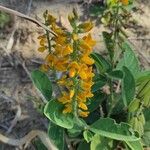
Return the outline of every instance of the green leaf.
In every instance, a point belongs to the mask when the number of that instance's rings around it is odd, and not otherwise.
[[[142,142],[143,142],[145,146],[150,147],[150,109],[149,108],[144,110],[144,114],[146,122],[144,126],[144,135],[142,137]]]
[[[110,57],[110,60],[113,60],[114,56],[114,43],[111,38],[112,38],[112,34],[111,34],[107,32],[103,32],[102,35],[103,33],[103,37],[107,50]]]
[[[74,122],[74,124],[73,128],[67,130],[69,137],[75,137],[79,136],[84,129],[85,128],[81,125],[85,123],[83,120],[80,119],[80,121],[82,121],[82,124],[81,124],[78,122]]]
[[[102,137],[98,134],[95,134],[93,138],[92,139],[90,147],[91,150],[110,150],[111,148],[109,144],[110,140],[104,137]]]
[[[61,127],[51,122],[49,125],[48,130],[48,134],[50,138],[59,150],[64,150],[64,129]]]
[[[120,70],[116,70],[112,71],[108,73],[108,77],[112,78],[113,79],[122,79],[123,77],[123,72]]]
[[[90,144],[85,142],[84,140],[82,143],[81,141],[77,149],[78,150],[90,150]]]
[[[33,146],[34,145],[36,150],[47,150],[47,149],[43,143],[39,140],[37,140],[33,142]]]
[[[99,88],[101,88],[106,84],[107,80],[105,77],[99,74],[96,74],[93,78],[94,85],[92,87],[92,91],[93,93],[99,90],[101,89]]]
[[[56,100],[52,100],[50,101],[46,104],[46,105],[44,109],[44,113],[49,120],[50,120],[57,125],[62,127],[65,128],[70,129],[72,128],[74,124],[73,119],[73,115],[71,114],[63,114],[62,111],[64,107],[61,103]]]
[[[91,5],[89,9],[90,15],[94,16],[98,16],[97,17],[101,15],[102,15],[106,8],[105,6],[96,5],[95,3],[95,5]]]
[[[89,130],[85,130],[83,133],[83,135],[84,139],[88,142],[86,143],[89,143],[93,137],[93,135]]]
[[[94,60],[95,62],[95,64],[100,74],[101,73],[102,74],[110,70],[111,70],[111,65],[110,64],[104,57],[97,53],[92,53],[91,56]]]
[[[135,133],[129,125],[125,123],[117,124],[113,119],[109,118],[100,118],[100,119],[96,121],[96,122],[91,125],[90,130],[95,133],[100,135],[106,137],[113,139],[124,141],[135,141],[139,140],[139,137],[136,136]]]
[[[133,99],[134,99],[135,93],[135,81],[133,76],[131,72],[128,68],[124,66],[124,68],[123,66],[124,77],[122,81],[122,92],[124,104],[126,106],[128,106]]]
[[[147,80],[149,80],[150,78],[150,71],[148,70],[140,72],[139,72],[137,76],[136,77],[136,83],[139,84],[144,81]]]
[[[119,62],[117,65],[116,69],[118,70],[122,70],[123,68],[123,66],[125,66],[130,70],[134,77],[136,77],[138,74],[140,70],[140,69],[139,65],[138,60],[130,46],[127,42],[124,42],[122,45],[122,47],[124,51],[123,57]]]
[[[145,132],[142,138],[142,140],[145,146],[150,147],[150,131],[146,132]]]
[[[34,84],[37,88],[42,94],[45,98],[45,99],[49,101],[50,99],[51,101],[52,93],[52,86],[51,82],[48,77],[45,73],[40,71],[41,70],[36,70],[32,72],[31,75],[32,80]]]
[[[126,141],[126,143],[131,149],[132,150],[143,150],[143,147],[140,141],[139,140],[137,141],[131,141],[133,142],[129,141]]]
[[[94,96],[91,98],[89,98],[90,104],[88,105],[88,109],[91,113],[92,112],[97,109],[102,102],[105,98],[105,95],[99,91],[98,91],[94,93],[93,92]]]

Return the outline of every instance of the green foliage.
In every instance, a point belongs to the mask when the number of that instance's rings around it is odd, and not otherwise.
[[[51,82],[48,77],[45,73],[40,71],[41,70],[36,70],[32,72],[31,75],[32,80],[37,89],[38,89],[47,101],[51,100],[52,96],[52,86]]]
[[[93,138],[92,139],[90,147],[91,150],[100,150],[100,149],[104,150],[108,150],[112,149],[112,141],[110,139],[103,137],[98,134],[95,134]]]
[[[123,75],[124,75],[122,71],[120,70],[115,70],[113,71],[112,71],[108,73],[108,77],[112,78],[113,79],[123,79]]]
[[[110,64],[104,57],[97,53],[92,53],[91,56],[94,60],[95,62],[95,66],[96,64],[97,70],[98,70],[100,74],[102,74],[109,71],[110,69],[111,71],[111,65]]]
[[[78,150],[90,150],[90,144],[85,142],[84,140],[82,143],[81,141],[77,149]]]
[[[131,141],[133,142],[126,141],[126,143],[131,149],[132,150],[143,150],[143,147],[140,141],[139,140],[137,141]]]
[[[48,134],[50,138],[59,150],[64,150],[64,146],[65,142],[64,137],[64,129],[61,127],[53,123],[50,123],[49,126],[48,130]]]
[[[35,145],[36,150],[47,150],[47,149],[43,143],[39,140],[37,140],[33,142],[34,147]]]
[[[118,4],[112,0],[108,0],[103,10],[102,7],[94,6],[92,11],[90,9],[92,16],[98,16],[102,14],[102,20],[107,24],[108,30],[103,32],[102,33],[108,56],[103,57],[101,54],[94,52],[91,55],[95,62],[94,76],[93,79],[94,83],[92,86],[93,97],[88,98],[86,104],[90,113],[88,117],[81,119],[78,114],[80,111],[75,110],[76,103],[75,99],[71,99],[73,103],[71,104],[72,112],[70,113],[62,113],[64,106],[56,98],[52,98],[53,91],[51,82],[46,74],[38,70],[33,71],[31,75],[33,82],[37,88],[48,101],[44,108],[44,113],[50,122],[48,131],[48,135],[59,150],[65,150],[67,144],[68,145],[73,146],[74,149],[81,150],[99,150],[103,149],[106,150],[117,149],[118,146],[123,149],[125,148],[129,150],[143,150],[143,146],[150,147],[149,140],[150,142],[150,120],[149,116],[150,98],[150,71],[141,71],[138,60],[131,46],[126,39],[126,35],[123,30],[124,26],[129,18],[127,16],[129,8],[131,5],[131,1],[127,7],[120,3]],[[75,23],[77,18],[76,11],[73,14],[69,16],[71,25],[75,28]],[[78,96],[78,93],[73,93],[73,97]],[[81,23],[79,28],[83,28],[83,24]],[[66,86],[66,91],[71,90]],[[76,91],[82,90],[77,87]],[[72,95],[71,91],[68,100]],[[68,76],[68,72],[64,75]],[[65,98],[66,101],[68,95]],[[63,102],[67,104],[67,101]],[[85,110],[86,112],[86,105]]]
[[[62,111],[64,106],[56,100],[53,100],[49,101],[46,105],[44,109],[44,113],[49,120],[50,120],[57,125],[64,128],[71,129],[73,126],[74,125],[73,116],[72,114],[63,114]]]
[[[127,67],[123,66],[124,77],[122,81],[122,93],[125,106],[128,106],[130,102],[134,99],[135,91],[135,81],[133,76],[131,72]]]
[[[140,70],[139,65],[137,58],[134,53],[133,50],[132,50],[130,45],[126,42],[125,41],[122,45],[122,49],[124,50],[123,57],[120,61],[119,59],[119,63],[118,63],[116,68],[120,70],[124,70],[123,69],[124,66],[128,68],[131,72],[134,77],[136,77],[138,74]]]
[[[6,24],[7,25],[10,21],[10,15],[9,15],[4,12],[1,12],[0,10],[0,28],[4,28]]]
[[[94,85],[92,87],[92,91],[93,93],[101,89],[107,82],[107,78],[99,74],[97,74],[93,77]]]
[[[98,134],[102,136],[117,140],[126,141],[135,141],[139,140],[139,138],[131,128],[128,124],[124,123],[118,124],[112,119],[110,118],[102,118],[100,119],[95,122],[90,126],[90,130],[96,134]]]
[[[112,34],[107,32],[103,32],[103,38],[106,46],[107,52],[108,50],[108,55],[109,55],[111,62],[113,60],[114,56],[114,43],[112,39]]]
[[[92,140],[93,136],[93,135],[90,131],[86,130],[83,132],[83,136],[87,143],[88,143]]]
[[[95,92],[93,97],[88,100],[90,100],[90,104],[88,106],[89,111],[92,112],[98,108],[100,104],[104,101],[105,97],[105,95],[104,94],[99,92]]]
[[[99,5],[94,4],[96,5],[91,5],[89,9],[90,15],[96,17],[97,17],[103,14],[106,9],[106,7],[105,6],[101,6],[98,4]]]

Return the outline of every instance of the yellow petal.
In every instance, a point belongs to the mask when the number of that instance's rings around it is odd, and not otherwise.
[[[72,53],[73,51],[73,49],[71,45],[67,45],[64,49],[63,48],[62,55],[65,56]]]
[[[72,78],[75,76],[76,72],[77,71],[73,68],[72,67],[69,71],[69,77]]]
[[[87,106],[85,106],[87,105],[81,102],[78,104],[78,107],[84,110],[88,110]]]
[[[56,22],[56,18],[53,16],[49,14],[48,15],[47,19],[48,17],[48,23],[51,24]]]
[[[44,72],[47,72],[49,68],[48,65],[44,64],[42,66],[41,64],[40,70]]]
[[[78,26],[79,30],[79,31],[83,33],[84,32],[89,32],[93,27],[93,23],[89,21],[84,23],[83,23]]]
[[[64,114],[69,113],[73,112],[72,111],[72,107],[71,104],[67,104],[66,103],[65,108],[63,111]]]
[[[91,65],[95,62],[94,61],[93,59],[86,55],[85,55],[81,58],[81,62],[82,61],[86,64]]]
[[[78,40],[78,35],[74,33],[73,33],[72,37],[74,41]]]
[[[129,0],[121,0],[122,4],[124,5],[128,5],[129,4]]]
[[[72,90],[70,90],[70,99],[72,99],[75,93],[74,89]]]
[[[87,112],[81,111],[79,111],[79,116],[83,117],[87,117],[89,114],[88,110]]]
[[[43,52],[47,49],[46,48],[44,45],[43,47],[39,47],[38,50],[39,52]]]
[[[79,69],[79,64],[75,61],[73,61],[70,65],[69,63],[69,68],[73,68],[77,70]]]
[[[91,47],[95,46],[96,42],[96,41],[92,39],[90,32],[88,35],[83,37],[84,42],[86,43]]]

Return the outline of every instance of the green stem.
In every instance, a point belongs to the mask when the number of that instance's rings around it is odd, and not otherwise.
[[[111,102],[110,107],[108,112],[107,117],[110,117],[111,113],[112,113],[113,109],[115,106],[117,102],[117,100],[116,102],[114,98],[113,85],[113,81],[111,79],[110,82],[109,81],[111,96],[110,94]]]
[[[46,33],[48,44],[49,53],[51,53],[51,43],[49,35],[49,32],[47,30]]]

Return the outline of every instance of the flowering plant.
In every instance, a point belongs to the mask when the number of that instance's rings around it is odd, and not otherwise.
[[[113,149],[121,149],[142,150],[144,146],[148,146],[147,142],[144,140],[145,132],[144,133],[145,118],[150,119],[145,115],[149,112],[150,102],[150,71],[141,71],[138,61],[126,37],[124,32],[126,20],[130,16],[128,10],[129,0],[108,0],[107,9],[104,13],[102,21],[110,30],[103,32],[103,36],[107,51],[109,57],[105,57],[98,53],[92,51],[92,50],[96,43],[89,32],[94,26],[92,22],[90,21],[80,23],[78,14],[75,10],[67,17],[73,30],[69,31],[57,23],[57,20],[47,11],[44,12],[43,16],[45,20],[45,25],[50,28],[53,34],[50,36],[48,31],[38,37],[40,45],[38,51],[41,52],[47,51],[47,55],[43,64],[40,69],[32,72],[32,78],[33,82],[37,88],[42,94],[44,99],[47,100],[42,111],[45,116],[50,120],[49,124],[48,133],[50,138],[58,149],[62,150],[67,149],[87,149],[96,150],[104,149],[108,150]],[[50,81],[50,76],[53,77]]]

